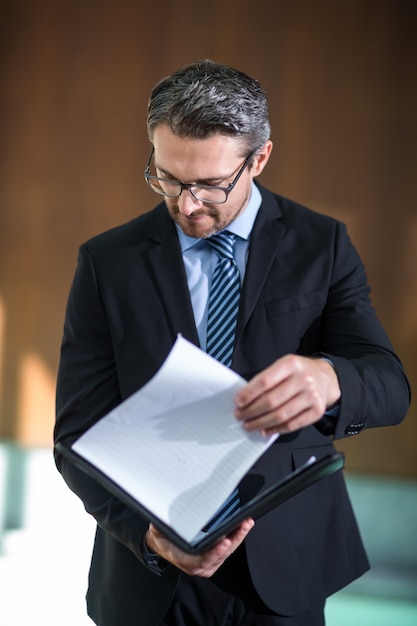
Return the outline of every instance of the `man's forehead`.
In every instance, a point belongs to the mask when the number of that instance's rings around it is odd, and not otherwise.
[[[160,124],[154,130],[152,140],[156,153],[170,150],[189,151],[207,153],[216,149],[219,153],[226,152],[232,155],[244,155],[245,149],[245,144],[243,138],[219,133],[214,133],[204,138],[200,138],[189,136],[181,136],[176,134],[165,124]]]
[[[232,172],[237,165],[239,160],[245,157],[241,141],[237,138],[217,134],[203,139],[198,139],[187,137],[180,137],[164,130],[158,132],[158,127],[153,135],[154,155],[154,162],[156,167],[167,173],[178,176],[178,172],[195,172],[202,176],[218,177]]]

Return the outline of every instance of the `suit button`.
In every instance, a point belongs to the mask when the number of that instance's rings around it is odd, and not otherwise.
[[[351,424],[351,425],[347,427],[345,431],[346,435],[355,435],[359,433],[363,428],[364,427],[364,423],[362,421],[361,423]]]

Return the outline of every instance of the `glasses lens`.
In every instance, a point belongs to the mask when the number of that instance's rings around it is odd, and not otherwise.
[[[176,198],[180,196],[183,188],[182,184],[176,181],[172,181],[168,179],[146,175],[145,177],[148,184],[151,189],[158,194],[168,197],[172,197]],[[204,202],[221,204],[226,202],[227,198],[227,194],[223,189],[204,185],[192,185],[194,186],[187,187],[196,199]]]
[[[211,203],[216,203],[220,204],[226,202],[227,198],[227,195],[224,190],[219,188],[207,186],[200,186],[196,185],[191,188],[191,190],[195,198],[201,201]]]
[[[178,197],[181,192],[181,185],[177,182],[159,178],[153,177],[147,177],[148,184],[153,191],[159,194],[170,197]]]

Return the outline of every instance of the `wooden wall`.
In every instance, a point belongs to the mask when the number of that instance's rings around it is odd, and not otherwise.
[[[416,190],[417,103],[417,4],[403,0],[349,0],[341,4],[332,0],[267,0],[260,5],[248,0],[212,0],[206,3],[188,0],[144,5],[136,0],[3,0],[0,6],[0,398],[0,434],[26,445],[50,445],[54,413],[54,389],[65,304],[75,265],[77,247],[84,239],[150,208],[156,202],[143,183],[142,172],[149,147],[145,131],[145,110],[149,91],[157,80],[180,66],[204,57],[231,64],[258,77],[269,95],[275,152],[261,181],[278,192],[345,221],[367,267],[377,311],[406,367],[413,386],[417,391],[417,227]],[[417,476],[417,432],[416,409],[414,405],[404,425],[366,433],[338,445],[348,455],[348,469]]]

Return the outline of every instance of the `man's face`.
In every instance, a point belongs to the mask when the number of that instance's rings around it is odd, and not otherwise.
[[[226,187],[232,182],[245,159],[242,141],[238,139],[221,135],[216,135],[203,139],[182,138],[175,135],[164,123],[155,128],[153,136],[154,154],[154,162],[158,176],[187,183],[198,183]],[[260,173],[269,155],[270,147],[264,164],[260,165],[259,159],[255,157],[253,167],[246,167],[224,204],[211,204],[195,199],[189,190],[183,190],[179,198],[165,198],[169,214],[185,234],[195,238],[206,238],[226,228],[244,209],[250,196],[252,178]]]

